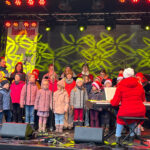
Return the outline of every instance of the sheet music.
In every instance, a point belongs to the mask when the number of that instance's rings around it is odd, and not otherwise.
[[[109,101],[114,97],[116,91],[116,87],[106,87],[108,88],[104,88],[106,97],[106,100]]]

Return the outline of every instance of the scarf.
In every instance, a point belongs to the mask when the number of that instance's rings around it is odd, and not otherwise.
[[[66,82],[67,84],[71,84],[73,82],[73,78],[69,80],[66,78]]]

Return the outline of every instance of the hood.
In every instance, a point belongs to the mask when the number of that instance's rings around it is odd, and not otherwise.
[[[6,71],[6,67],[4,67],[0,66],[0,70],[4,71],[5,69]]]
[[[124,86],[129,88],[133,88],[137,87],[139,83],[137,79],[134,77],[128,77],[130,78],[123,79],[119,84],[119,85]]]

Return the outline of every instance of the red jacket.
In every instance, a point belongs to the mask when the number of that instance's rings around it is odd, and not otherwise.
[[[118,118],[119,116],[136,117],[144,117],[146,112],[146,111],[145,107],[143,103],[145,100],[145,92],[142,86],[142,85],[139,84],[136,78],[132,77],[130,77],[125,79],[120,82],[118,87],[117,88],[116,92],[112,100],[111,101],[111,105],[114,106],[118,106],[120,104],[119,110],[117,116],[117,122],[118,124],[125,125],[124,121]],[[134,122],[130,122],[128,123],[132,123]]]
[[[73,80],[74,81],[70,84],[69,84],[65,82],[65,88],[69,96],[70,99],[71,90],[76,86],[76,82]]]
[[[56,92],[57,90],[57,80],[55,80],[54,83],[51,81],[49,81],[49,90],[52,92]]]
[[[10,93],[12,101],[12,103],[19,103],[20,105],[20,99],[21,91],[25,83],[25,82],[21,81],[17,84],[16,85],[15,81],[11,84],[10,88],[11,92]]]

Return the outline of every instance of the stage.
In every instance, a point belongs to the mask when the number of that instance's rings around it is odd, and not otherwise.
[[[124,145],[124,147],[119,147],[116,145],[115,144],[115,137],[114,135],[111,137],[106,141],[105,140],[103,145],[96,145],[93,143],[89,143],[75,144],[74,141],[74,135],[73,130],[69,131],[70,130],[65,130],[63,134],[52,132],[44,135],[40,134],[39,136],[37,132],[34,133],[36,138],[35,138],[28,140],[9,139],[1,138],[0,141],[0,149],[5,150],[33,150],[56,149],[62,149],[60,150],[69,149],[71,150],[76,149],[81,149],[108,150],[114,149],[121,150],[143,150],[150,149],[150,129],[145,129],[144,133],[143,131],[142,133],[142,137],[144,137],[146,141],[147,142],[143,142],[149,146],[144,146],[137,142],[139,141],[135,140],[133,144],[129,144],[128,142],[123,143]]]

